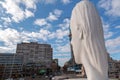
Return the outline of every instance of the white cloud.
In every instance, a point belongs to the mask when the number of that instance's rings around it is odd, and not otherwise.
[[[49,35],[51,33],[47,30],[40,29],[40,31],[38,31],[44,35]]]
[[[34,41],[38,41],[40,39],[44,41],[47,41],[48,39],[48,35],[52,32],[47,31],[49,30],[40,29],[40,31],[38,32],[22,32],[21,34],[21,38],[23,42],[25,39],[25,42],[32,41],[30,40]]]
[[[47,30],[45,30],[41,29],[39,33],[41,34],[41,39],[44,39],[42,40],[47,41],[48,35],[51,33]]]
[[[118,37],[116,36],[116,32],[114,32],[111,30],[111,26],[110,23],[106,22],[102,19],[104,32],[105,42],[107,50],[110,54],[115,54],[115,53],[119,54],[120,52],[120,48],[119,50],[120,46],[120,37]],[[114,27],[117,28],[119,28],[119,26]],[[114,36],[114,37],[113,38],[113,36]]]
[[[110,24],[107,22],[106,23],[102,17],[101,18],[103,27],[104,33],[104,38],[107,39],[111,38],[114,34],[115,33],[110,30],[111,28]]]
[[[49,15],[47,19],[50,21],[54,21],[59,19],[52,13],[49,13]]]
[[[53,21],[58,20],[58,19],[61,15],[62,14],[62,10],[56,9],[52,12],[50,12],[48,18],[47,16],[48,21]]]
[[[48,40],[48,35],[52,33],[47,30],[42,29],[41,28],[39,32],[26,32],[28,31],[18,32],[17,30],[10,28],[6,28],[8,29],[0,29],[0,43],[1,41],[4,45],[1,47],[0,48],[7,51],[10,50],[10,47],[12,51],[15,51],[17,43],[24,42],[36,41],[41,40],[45,41]]]
[[[55,56],[53,57],[68,57],[72,55],[69,53],[57,53],[53,55]]]
[[[19,37],[20,39],[19,34],[15,29],[13,29],[7,28],[9,29],[1,30],[0,28],[0,41],[4,42],[7,47],[8,45],[8,47],[12,45],[16,44],[16,42],[19,42]],[[3,37],[3,35],[4,35],[4,36]]]
[[[7,47],[0,46],[0,53],[9,53],[7,52],[11,53],[9,52],[14,53],[15,52],[15,48]]]
[[[35,32],[31,32],[23,31],[24,32],[20,32],[20,36],[21,40],[20,38],[21,42],[27,42],[35,40],[36,41],[39,37],[39,33]]]
[[[40,19],[36,19],[34,22],[34,24],[40,26],[44,26],[51,27],[51,24],[48,22],[52,22],[58,20],[58,19],[61,15],[62,14],[62,10],[56,9],[54,11],[49,13],[48,17]]]
[[[68,43],[63,46],[59,45],[57,48],[57,52],[70,52],[70,44]]]
[[[64,30],[64,31],[60,29],[59,29],[57,30],[56,31],[56,37],[59,39],[63,39],[64,37],[69,35],[69,30]]]
[[[69,33],[69,30],[64,30],[58,29],[54,32],[53,32],[49,35],[47,36],[51,39],[56,38],[57,40],[62,39],[62,41],[64,37],[68,37]]]
[[[12,14],[12,19],[16,22],[17,22],[22,19],[24,18],[24,12],[21,10],[16,2],[11,0],[6,0],[8,1],[5,0],[5,2],[2,2],[3,9],[4,7],[6,9],[6,13],[10,14],[11,16]]]
[[[8,17],[4,18],[6,17],[1,17],[1,19],[8,23],[12,22],[10,21],[12,20]]]
[[[59,44],[63,43],[65,41],[62,39],[56,39],[56,41],[55,42]]]
[[[47,41],[50,40],[54,38],[55,40],[55,38],[59,40],[60,38],[63,42],[64,39],[62,39],[66,36],[68,36],[68,30],[62,31],[61,29],[57,30],[54,32],[50,32],[50,31],[45,29],[41,29],[37,32],[33,32],[25,31],[20,32],[15,29],[9,28],[5,28],[7,29],[0,29],[0,42],[1,42],[3,43],[3,47],[2,45],[1,50],[4,49],[2,50],[6,50],[6,52],[11,49],[13,51],[15,51],[17,43],[24,42],[37,41],[41,41],[39,40],[43,41]],[[67,45],[55,47],[57,48],[55,49],[60,51],[58,52],[70,52],[70,51],[69,47],[70,48],[69,44],[65,44]]]
[[[35,0],[6,0],[4,1],[0,1],[0,3],[5,10],[5,13],[11,15],[8,17],[12,17],[9,19],[13,19],[11,21],[17,22],[18,23],[23,20],[29,17],[33,17],[34,15],[35,14],[31,11],[27,9],[29,8],[33,9],[37,9],[35,8],[36,4],[35,6]],[[21,7],[20,8],[20,4],[26,5],[24,6],[26,7],[25,10],[21,8],[23,7]]]
[[[62,40],[63,42],[64,39],[62,38],[67,37],[68,37],[69,33],[69,24],[70,20],[66,18],[66,19],[63,20],[63,22],[64,23],[58,24],[59,28],[57,30],[48,36],[51,38],[57,38],[57,40],[63,39]]]
[[[119,26],[114,27],[116,28],[120,28],[120,24]]]
[[[99,2],[99,6],[104,9],[105,9],[106,12],[104,13],[110,16],[119,17],[120,17],[120,1],[118,0],[100,0]]]
[[[0,24],[4,27],[7,27],[11,24],[12,20],[11,21],[10,17],[1,17],[1,21],[0,22],[3,22]]]
[[[104,31],[104,35],[105,39],[107,39],[113,36],[114,33],[111,31],[110,30],[110,25],[109,24],[105,24],[104,22],[103,27]]]
[[[34,23],[35,24],[41,26],[43,26],[47,24],[47,23],[46,19],[36,19]]]
[[[59,24],[59,25],[62,29],[63,30],[69,29],[70,21],[67,17],[66,19],[64,19],[62,24]]]
[[[20,35],[15,29],[11,29],[9,28],[4,30],[0,29],[0,42],[3,42],[4,46],[0,46],[1,53],[2,52],[15,52],[16,46],[17,43],[20,42]],[[3,37],[3,35],[4,35],[4,36]]]
[[[57,38],[56,41],[57,42],[64,42],[65,36],[67,38],[69,34],[69,21],[70,23],[69,18],[68,20],[67,18],[63,20],[63,23],[57,25],[59,26],[57,30],[56,31],[51,33],[49,36],[50,39]]]
[[[60,17],[61,13],[62,15],[62,10],[56,9],[55,8],[54,13],[57,17]]]
[[[58,0],[40,0],[46,4],[53,4]]]
[[[26,18],[28,18],[34,16],[34,15],[35,14],[30,11],[26,9],[25,12]]]
[[[109,47],[109,46],[116,47],[118,45],[120,45],[120,37],[118,37],[114,39],[110,39],[106,41],[106,46]]]
[[[106,40],[106,46],[108,50],[109,53],[120,53],[120,48],[119,50],[120,46],[120,37],[117,37],[113,39]]]
[[[32,8],[32,9],[36,9],[36,2],[38,2],[38,0],[21,0],[21,2],[25,5],[27,9]]]
[[[49,35],[47,36],[51,39],[52,39],[56,37],[56,33],[54,32],[53,32]]]
[[[72,0],[62,0],[63,4],[69,4],[71,1]]]
[[[0,25],[0,28],[2,28],[2,25]]]

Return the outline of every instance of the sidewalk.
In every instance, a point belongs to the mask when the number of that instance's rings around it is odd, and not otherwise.
[[[82,78],[79,76],[75,74],[65,74],[60,76],[56,76],[51,80],[87,80],[87,78]],[[111,80],[120,80],[118,79],[108,79]]]
[[[76,78],[72,79],[63,79],[66,80],[88,80],[84,78],[79,79],[81,78]],[[120,80],[118,79],[109,79],[112,80]]]
[[[69,80],[73,79],[74,80],[75,77],[77,79],[81,77],[79,76],[78,76],[75,74],[64,74],[60,76],[56,76],[52,79],[55,80],[67,80],[71,79]],[[81,79],[84,80],[86,79]]]
[[[75,78],[73,79],[63,79],[66,80],[88,80],[84,78]]]

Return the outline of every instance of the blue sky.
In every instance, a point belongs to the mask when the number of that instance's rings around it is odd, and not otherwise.
[[[80,0],[0,0],[0,53],[15,53],[16,51],[16,47],[17,43],[26,42],[36,41],[40,43],[47,43],[52,45],[53,51],[53,58],[58,58],[59,60],[59,64],[62,65],[67,61],[70,59],[70,43],[68,35],[69,35],[69,25],[71,14],[71,12],[73,8]],[[120,1],[118,0],[90,0],[96,7],[97,8],[102,20],[103,24],[105,40],[107,50],[112,58],[118,60],[120,60],[120,22]]]

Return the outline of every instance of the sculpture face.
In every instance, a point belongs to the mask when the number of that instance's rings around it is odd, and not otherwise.
[[[87,0],[84,0],[82,1],[76,5],[72,12],[70,27],[72,36],[71,43],[73,47],[73,51],[76,63],[80,64],[81,62],[84,65],[85,69],[88,79],[89,80],[108,80],[108,74],[107,76],[108,71],[107,52],[105,48],[104,38],[102,24],[99,16],[98,13],[95,8],[92,4],[92,3]]]

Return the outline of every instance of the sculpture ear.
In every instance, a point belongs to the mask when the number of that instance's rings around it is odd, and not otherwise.
[[[79,34],[78,38],[79,36],[79,39],[83,40],[82,39],[84,38],[83,34],[83,30],[81,29],[81,25],[79,24],[78,23],[77,30]]]
[[[80,40],[84,39],[83,33],[82,30],[79,34],[79,39],[82,39]]]

